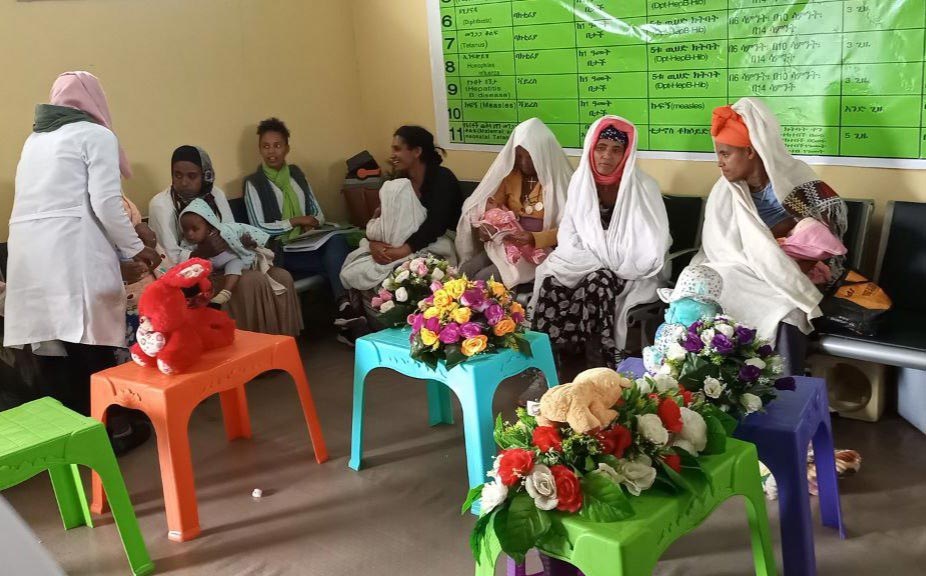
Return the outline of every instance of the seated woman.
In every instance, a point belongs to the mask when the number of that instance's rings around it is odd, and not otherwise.
[[[555,136],[543,122],[536,118],[531,118],[517,126],[474,192],[463,204],[462,216],[457,226],[456,249],[462,263],[461,269],[469,278],[485,280],[494,277],[510,288],[533,280],[537,263],[556,246],[557,229],[566,203],[566,195],[573,170]],[[522,231],[494,234],[496,226],[481,224],[494,209],[496,214],[512,213]],[[542,256],[532,258],[530,249],[541,250]]]
[[[210,158],[202,149],[192,146],[182,146],[174,151],[171,162],[172,174],[172,186],[152,198],[149,204],[149,223],[172,261],[178,263],[193,257],[211,259],[229,248],[220,235],[213,236],[194,250],[182,248],[179,216],[194,199],[202,198],[222,222],[235,222],[230,207],[223,191],[214,186],[215,175]],[[236,322],[239,329],[273,334],[298,335],[302,328],[301,309],[291,276],[284,268],[272,267],[264,274],[257,270],[243,271],[232,297],[223,307]],[[282,294],[276,294],[271,279],[286,288]]]
[[[633,123],[616,116],[605,116],[594,123],[587,132],[580,164],[569,185],[567,201],[558,234],[558,248],[537,268],[533,301],[533,325],[535,330],[546,332],[559,353],[578,353],[581,367],[607,366],[614,369],[622,359],[627,335],[627,313],[633,307],[656,299],[667,250],[671,244],[667,215],[658,184],[636,166],[637,132]]]
[[[808,165],[794,158],[785,147],[777,119],[762,101],[745,97],[731,107],[727,106],[714,110],[711,130],[722,176],[714,186],[708,199],[702,235],[702,249],[692,263],[705,263],[722,275],[724,287],[720,303],[725,312],[740,322],[755,326],[761,338],[776,340],[788,374],[802,374],[806,352],[806,337],[813,329],[810,321],[821,314],[818,304],[824,296],[805,273],[819,267],[811,260],[794,261],[779,245],[788,243],[788,235],[803,234],[802,230],[814,230],[814,226],[797,225],[799,221],[810,218],[822,224],[840,241],[846,227],[846,206],[836,193],[819,179]],[[842,276],[843,256],[837,255],[824,262],[829,277],[819,278],[825,286]]]
[[[342,271],[341,280],[346,287],[361,291],[369,291],[380,284],[372,282],[373,278],[381,275],[380,283],[392,269],[417,252],[430,252],[456,263],[456,256],[452,241],[445,236],[447,232],[456,228],[461,213],[462,195],[458,180],[450,170],[442,166],[442,150],[435,146],[433,135],[424,128],[417,126],[401,126],[393,136],[391,163],[400,177],[407,178],[416,197],[425,211],[425,218],[410,235],[393,242],[371,239],[363,246],[349,256],[348,263]],[[386,214],[384,205],[380,218],[394,217]],[[392,228],[393,224],[384,222],[384,226]],[[369,265],[357,264],[358,260]]]
[[[303,233],[324,224],[325,216],[304,173],[298,166],[288,163],[290,131],[282,121],[276,118],[270,118],[260,123],[257,130],[259,151],[263,162],[254,173],[246,178],[244,184],[244,195],[250,222],[285,245]],[[350,249],[344,236],[338,233],[331,236],[321,247],[311,251],[288,252],[284,250],[276,250],[283,261],[276,263],[287,270],[297,279],[315,275],[322,275],[329,283],[337,305],[338,316],[334,323],[344,332],[351,323],[362,318],[361,312],[352,306],[347,293],[339,278],[340,271]]]

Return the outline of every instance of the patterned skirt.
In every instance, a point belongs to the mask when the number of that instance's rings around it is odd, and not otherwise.
[[[625,286],[625,281],[617,277],[612,271],[604,269],[590,273],[574,288],[568,288],[551,276],[544,279],[533,315],[533,329],[548,334],[554,347],[561,351],[588,355],[589,347],[599,348],[602,359],[609,368],[615,368],[622,358],[614,339],[614,317],[618,299]]]

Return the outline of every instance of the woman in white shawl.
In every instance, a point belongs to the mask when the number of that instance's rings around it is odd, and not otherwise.
[[[469,278],[487,280],[492,276],[511,288],[534,280],[536,265],[525,257],[513,264],[506,256],[505,243],[545,250],[555,248],[558,227],[566,201],[566,194],[573,169],[555,136],[543,122],[536,118],[531,118],[518,125],[474,192],[464,202],[456,236],[456,249],[462,264],[461,269]],[[523,231],[492,238],[485,226],[475,226],[487,210],[489,204],[513,212]]]
[[[580,164],[569,185],[567,202],[558,233],[558,247],[537,269],[534,292],[534,329],[548,333],[558,351],[582,354],[587,366],[606,365],[612,369],[620,362],[626,342],[628,312],[633,306],[655,300],[667,251],[671,243],[667,215],[657,182],[636,167],[637,131],[633,124],[618,116],[605,116],[594,123],[587,132]]]
[[[714,186],[708,199],[702,235],[702,250],[692,263],[705,263],[723,276],[722,308],[739,322],[756,327],[760,338],[776,339],[787,373],[801,374],[806,350],[806,336],[814,329],[810,321],[821,314],[818,305],[823,295],[805,274],[800,265],[786,255],[775,239],[786,235],[802,218],[813,218],[825,224],[835,236],[841,238],[846,228],[846,205],[831,188],[821,181],[808,165],[794,158],[785,147],[777,119],[762,101],[754,98],[743,98],[733,105],[714,110],[711,130],[722,175]],[[827,261],[834,281],[842,274],[842,256]]]

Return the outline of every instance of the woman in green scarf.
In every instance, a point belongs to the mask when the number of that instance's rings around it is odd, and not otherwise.
[[[250,223],[277,239],[284,245],[305,232],[325,223],[324,214],[303,172],[297,166],[286,163],[286,158],[290,150],[289,144],[290,132],[284,123],[275,117],[261,122],[258,127],[259,147],[262,163],[254,173],[245,179],[244,194]],[[282,256],[281,266],[289,271],[295,279],[316,275],[323,276],[328,282],[337,303],[337,316],[335,323],[339,328],[338,339],[349,345],[364,332],[365,320],[361,311],[351,303],[348,293],[340,281],[339,274],[350,249],[343,235],[334,234],[321,246],[314,250],[297,252],[279,251]]]

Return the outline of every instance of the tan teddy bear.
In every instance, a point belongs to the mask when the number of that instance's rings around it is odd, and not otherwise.
[[[548,390],[540,400],[540,416],[536,417],[539,425],[548,426],[557,423],[566,423],[577,433],[586,433],[591,430],[606,426],[617,416],[617,412],[611,409],[621,397],[623,389],[631,387],[631,382],[613,370],[606,368],[595,368],[579,373],[572,383],[556,386]]]

